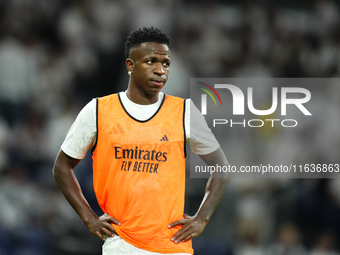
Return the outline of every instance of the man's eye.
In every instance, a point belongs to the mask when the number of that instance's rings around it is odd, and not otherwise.
[[[169,67],[170,65],[170,63],[168,62],[166,62],[162,64],[166,67]]]
[[[147,61],[148,64],[153,64],[155,62],[152,60]]]

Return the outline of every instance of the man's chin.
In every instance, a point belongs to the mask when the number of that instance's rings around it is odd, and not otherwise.
[[[155,87],[150,90],[150,92],[154,94],[158,94],[162,89],[164,86],[164,85],[160,87]]]

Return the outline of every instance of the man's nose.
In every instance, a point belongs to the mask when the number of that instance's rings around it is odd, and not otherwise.
[[[162,63],[156,63],[155,67],[154,72],[155,73],[159,75],[164,75],[165,73],[164,67],[163,67]]]

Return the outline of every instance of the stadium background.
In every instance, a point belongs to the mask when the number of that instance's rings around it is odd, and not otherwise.
[[[65,200],[54,182],[51,171],[55,157],[66,133],[80,109],[92,98],[126,89],[127,79],[123,50],[125,38],[132,29],[154,25],[170,35],[172,42],[171,52],[173,65],[164,92],[185,97],[189,95],[188,86],[190,77],[338,77],[340,70],[340,37],[339,2],[327,0],[307,1],[243,1],[196,1],[132,0],[128,1],[108,0],[87,1],[27,0],[1,0],[0,5],[0,255],[100,255],[101,241],[92,236]],[[294,254],[328,255],[340,253],[340,181],[336,179],[240,179],[231,181],[224,197],[203,234],[194,241],[195,254],[231,255]],[[282,152],[294,162],[300,158],[316,162],[339,162],[340,148],[339,129],[340,89],[326,86],[319,86],[319,93],[312,94],[320,106],[329,105],[329,114],[319,112],[312,117],[328,120],[323,125],[310,126],[294,138],[282,135],[277,142],[282,145]],[[252,139],[230,140],[236,149],[225,153],[230,161],[246,159],[248,164],[255,163],[260,152],[254,144],[254,140],[268,139],[268,135],[256,135]],[[92,191],[91,158],[89,154],[76,169],[84,193],[96,212],[100,213]],[[206,180],[187,178],[186,212],[193,215],[202,197]],[[309,145],[319,143],[317,148]]]

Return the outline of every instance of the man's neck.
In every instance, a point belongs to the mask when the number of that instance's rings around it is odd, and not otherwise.
[[[159,93],[155,94],[146,94],[144,91],[136,89],[133,89],[129,86],[126,92],[128,99],[137,104],[143,105],[147,105],[156,103],[159,99]]]

